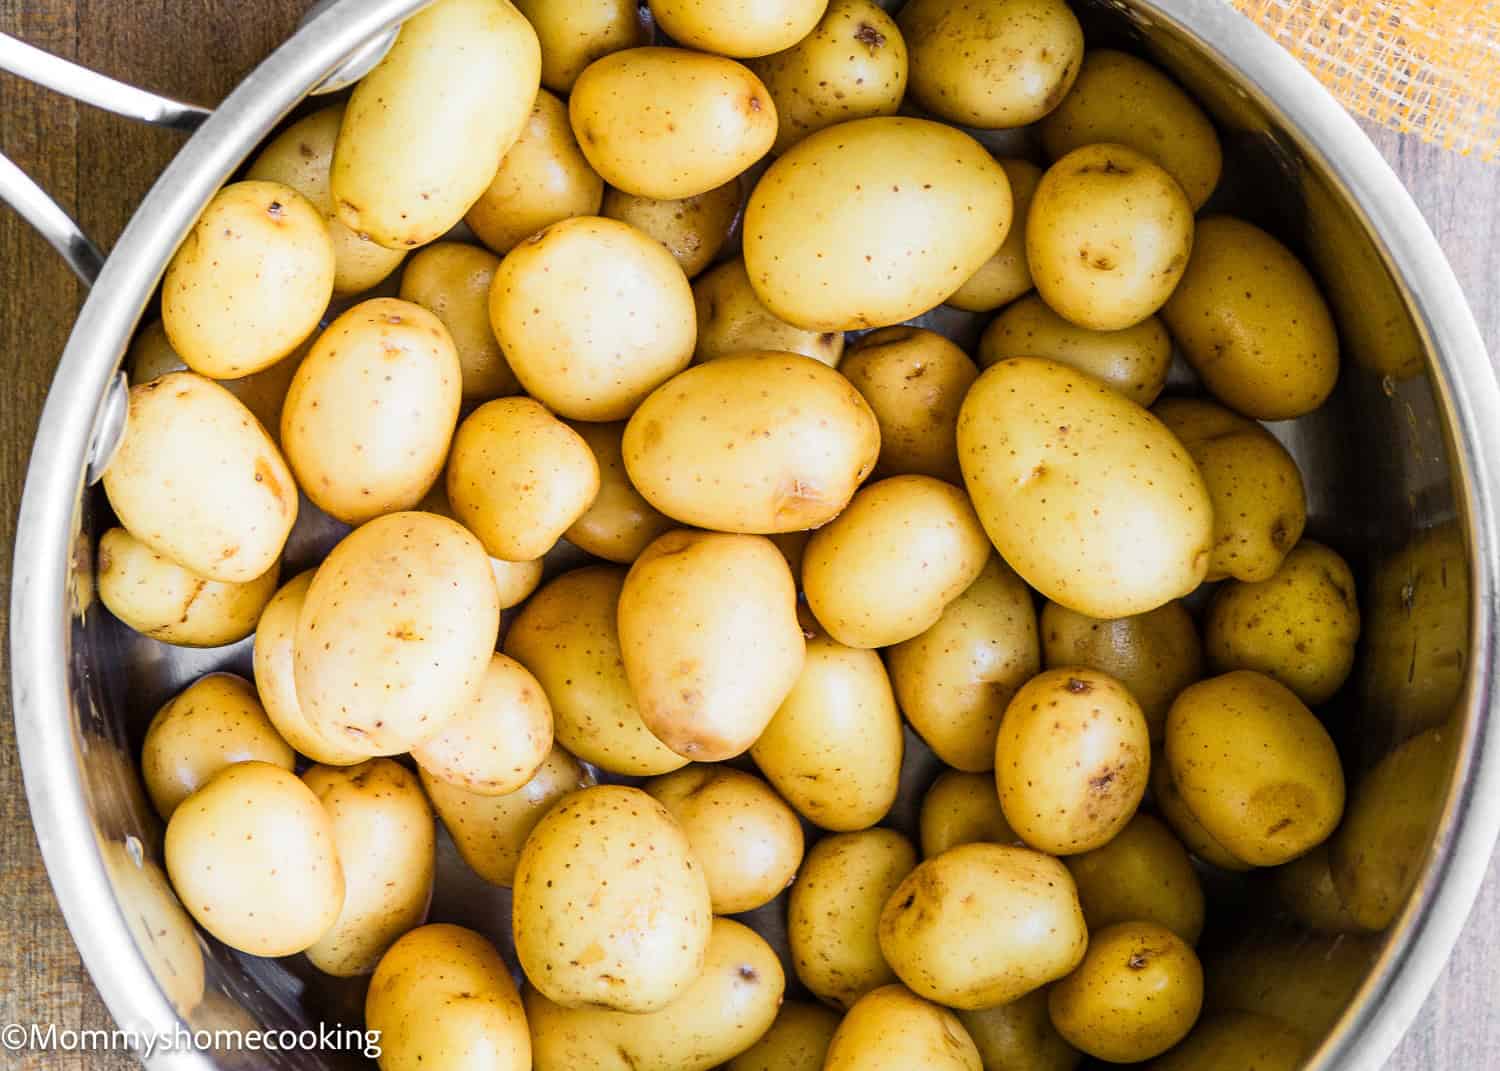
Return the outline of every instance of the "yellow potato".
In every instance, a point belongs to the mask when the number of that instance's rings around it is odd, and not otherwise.
[[[744,351],[775,351],[801,354],[837,368],[844,349],[843,332],[818,332],[795,327],[779,319],[762,304],[750,283],[743,259],[737,258],[712,269],[695,280],[693,285],[698,331],[694,358],[701,363]]]
[[[1315,1046],[1308,1038],[1270,1017],[1237,1012],[1205,1016],[1186,1039],[1167,1054],[1150,1064],[1148,1071],[1300,1071]]]
[[[599,217],[575,217],[550,226],[509,253],[498,270],[490,294],[490,321],[512,368],[527,392],[561,416],[578,420],[609,421],[627,418],[649,393],[688,364],[693,350],[695,318],[690,287],[677,262],[664,247],[628,225]]]
[[[205,969],[201,940],[191,920],[172,889],[165,873],[154,861],[141,855],[139,844],[132,841],[101,840],[100,854],[130,933],[147,966],[178,1014],[186,1018],[199,1008],[205,996]]]
[[[712,917],[707,882],[683,831],[666,809],[638,788],[603,784],[574,793],[551,810],[532,831],[522,851],[514,879],[512,922],[516,952],[526,976],[541,994],[566,1007],[592,1006],[632,1013],[659,1012],[688,991],[704,968]]]
[[[440,320],[424,308],[401,299],[379,298],[360,303],[342,314],[320,335],[293,378],[282,413],[281,442],[299,485],[315,505],[347,524],[357,525],[380,515],[415,507],[438,478],[458,421],[462,382],[461,365],[451,336]]]
[[[936,780],[923,798],[919,821],[922,858],[931,858],[960,845],[972,843],[1021,844],[1020,839],[1006,821],[998,799],[994,778],[986,773],[969,773],[946,769]]]
[[[992,770],[995,759],[995,741],[1004,710],[1017,689],[1041,669],[1036,617],[1030,590],[1001,559],[992,554],[977,578],[945,608],[936,623],[918,635],[887,650],[887,664],[900,707],[913,728],[945,763],[960,770],[975,772]]]
[[[1014,301],[1032,289],[1033,281],[1026,253],[1026,222],[1031,202],[1042,176],[1042,170],[1028,161],[1017,159],[1000,159],[999,163],[1009,179],[1013,200],[1013,221],[1000,248],[956,291],[947,298],[946,304],[965,311],[976,312],[991,311]]]
[[[840,1021],[838,1014],[823,1006],[799,1001],[785,1001],[768,1031],[753,1046],[725,1064],[725,1071],[822,1071],[828,1046]]]
[[[824,13],[829,0],[758,0],[748,5],[732,0],[651,0],[650,8],[657,24],[666,35],[686,47],[733,57],[758,57],[790,48],[809,34]]]
[[[522,665],[501,653],[493,654],[478,691],[471,703],[448,721],[438,733],[413,747],[412,756],[421,768],[435,778],[480,795],[503,795],[519,790],[530,781],[553,747],[553,722],[550,706],[540,684]]]
[[[338,977],[354,977],[371,973],[397,938],[424,923],[431,898],[435,866],[435,833],[432,813],[416,776],[394,761],[381,758],[347,769],[315,766],[302,775],[303,782],[316,795],[331,818],[335,844],[345,879],[345,897],[337,921],[305,953],[317,969]]]
[[[826,331],[885,326],[909,320],[937,306],[974,274],[1000,247],[1012,220],[1012,198],[1004,170],[977,141],[963,132],[928,120],[900,116],[857,119],[811,134],[770,165],[748,200],[743,227],[745,265],[757,296],[775,316],[801,328]]]
[[[595,60],[612,52],[648,44],[650,37],[638,0],[589,0],[560,4],[553,0],[515,0],[515,5],[533,25],[541,44],[541,83],[556,93],[568,93],[583,69]]]
[[[1047,990],[1039,989],[1015,1001],[987,1009],[957,1012],[958,1018],[976,1045],[985,1071],[1074,1071],[1082,1059],[1081,1055],[1061,1038],[1051,1021],[1047,1006]]]
[[[1299,924],[1315,932],[1332,934],[1359,933],[1366,930],[1343,900],[1332,875],[1330,842],[1325,842],[1297,859],[1270,870],[1267,875],[1271,890],[1280,906]],[[1351,819],[1342,828],[1354,829],[1358,819],[1353,817],[1359,810],[1360,790],[1357,786],[1350,804]],[[1431,829],[1422,829],[1419,855],[1430,842]]]
[[[1212,837],[1188,808],[1173,778],[1170,765],[1159,748],[1153,755],[1150,782],[1151,793],[1158,812],[1193,855],[1219,869],[1234,872],[1251,870],[1251,866],[1235,857]]]
[[[1122,922],[1147,921],[1165,927],[1189,944],[1196,944],[1205,923],[1205,899],[1201,883],[1185,848],[1162,822],[1144,813],[1137,813],[1115,838],[1101,847],[1063,860],[1075,880],[1084,916],[1091,933]]]
[[[403,272],[399,297],[426,309],[441,321],[450,337],[459,360],[462,399],[482,401],[519,392],[519,384],[500,349],[488,317],[488,294],[500,259],[484,249],[458,242],[437,242],[414,255]]]
[[[964,401],[958,424],[959,455],[969,493],[995,547],[1025,581],[1053,601],[1090,617],[1113,618],[1143,613],[1194,590],[1204,578],[1211,550],[1212,512],[1207,487],[1187,451],[1154,416],[1094,378],[1052,361],[1020,358],[1003,361],[983,373]]]
[[[332,160],[331,187],[340,221],[356,232],[392,249],[415,247],[434,240],[460,221],[493,179],[504,155],[524,129],[539,87],[541,60],[536,32],[508,0],[440,0],[403,23],[397,40],[381,62],[357,84],[347,106]]]
[[[622,564],[632,563],[653,540],[676,525],[651,506],[630,481],[624,463],[622,444],[625,424],[618,422],[608,424],[569,422],[569,426],[584,440],[594,457],[599,473],[599,489],[592,503],[564,533],[566,539],[586,553]]]
[[[823,1071],[906,1071],[919,1067],[926,1071],[982,1071],[978,1050],[956,1017],[948,1010],[920,999],[900,985],[890,985],[868,994],[844,1017],[829,1047]]]
[[[696,276],[715,259],[727,240],[742,201],[740,180],[736,177],[702,194],[680,199],[656,199],[634,195],[611,189],[605,193],[601,215],[625,222],[662,243],[673,256],[689,278]]]
[[[528,561],[512,562],[490,556],[490,561],[501,609],[507,609],[520,605],[536,590],[542,580],[545,562],[541,557]],[[419,510],[456,520],[451,504],[448,500],[445,480],[438,480],[418,506]]]
[[[726,58],[677,48],[643,47],[612,53],[595,61],[578,76],[569,99],[570,120],[585,157],[609,185],[631,194],[663,200],[683,199],[707,192],[738,176],[768,152],[776,136],[776,109],[765,86],[747,67]]]
[[[1270,1016],[1308,1038],[1322,1038],[1332,1029],[1363,982],[1383,945],[1378,938],[1349,935],[1315,935],[1293,932],[1252,930],[1221,954],[1206,963],[1206,1008],[1215,1011],[1234,1011]]]

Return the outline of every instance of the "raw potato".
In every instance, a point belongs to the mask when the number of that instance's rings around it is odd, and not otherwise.
[[[165,873],[157,863],[140,855],[140,845],[130,841],[100,840],[100,856],[120,903],[129,907],[121,913],[134,941],[152,974],[180,1016],[190,1017],[203,1001],[205,985],[204,958],[199,934],[173,891]]]
[[[386,57],[356,85],[348,103],[332,161],[331,184],[339,219],[356,232],[392,249],[420,246],[437,238],[459,222],[490,184],[505,154],[524,129],[539,87],[541,60],[536,32],[508,0],[441,0],[406,21]]]
[[[693,285],[698,331],[694,357],[700,363],[745,351],[771,351],[803,354],[831,367],[837,367],[844,350],[843,332],[818,332],[795,327],[779,319],[763,305],[750,283],[743,259],[737,258],[714,268],[695,280]]]
[[[976,580],[991,555],[980,521],[962,490],[927,476],[896,476],[863,488],[840,516],[813,534],[804,557],[802,580],[809,607],[830,636],[849,646],[870,648],[890,646],[915,637],[937,624],[945,608]]]
[[[102,478],[108,501],[122,525],[142,543],[204,579],[228,583],[254,582],[276,565],[298,512],[297,490],[282,455],[255,417],[228,390],[193,372],[173,373],[131,388],[126,433]]]
[[[1148,1071],[1297,1071],[1305,1066],[1305,1061],[1314,1049],[1312,1041],[1286,1025],[1270,1017],[1240,1012],[1229,1012],[1205,1017],[1182,1043],[1149,1066]]]
[[[790,885],[803,858],[804,836],[796,814],[765,782],[750,774],[728,767],[695,765],[648,782],[644,789],[668,809],[685,831],[692,850],[703,866],[715,915],[733,915],[763,907]]]
[[[900,985],[890,985],[869,994],[845,1016],[830,1045],[823,1071],[906,1071],[919,1067],[926,1071],[981,1071],[980,1057],[973,1042],[952,1012],[920,999]]]
[[[1158,68],[1130,54],[1108,49],[1094,49],[1085,54],[1073,88],[1040,124],[1042,143],[1048,156],[1055,160],[1080,147],[1100,143],[1122,144],[1148,157],[1168,172],[1183,189],[1195,211],[1203,206],[1219,182],[1223,156],[1214,126],[1197,103]]]
[[[1076,149],[1049,167],[1035,191],[1026,226],[1027,258],[1039,296],[1055,311],[1075,325],[1098,331],[1115,331],[1135,326],[1162,308],[1184,274],[1194,243],[1193,208],[1173,178],[1148,158],[1124,145],[1098,144]]]
[[[1006,821],[998,799],[994,778],[987,773],[968,773],[955,770],[947,770],[940,774],[923,799],[919,821],[921,850],[924,859],[930,859],[962,844],[980,843],[1021,844],[1020,839]]]
[[[704,968],[712,917],[707,882],[684,833],[667,810],[638,788],[603,785],[578,791],[551,810],[528,836],[515,875],[512,922],[517,956],[528,979],[548,999],[569,1008],[589,1005],[631,1013],[658,1012],[686,993]]]
[[[480,796],[436,779],[419,768],[421,783],[465,863],[486,882],[503,887],[511,886],[523,846],[534,826],[562,797],[594,783],[592,774],[556,745],[524,787],[503,796]]]
[[[519,392],[519,383],[500,349],[489,320],[488,295],[500,259],[488,251],[462,242],[438,242],[423,249],[413,256],[403,272],[399,297],[426,309],[440,320],[451,338],[459,360],[462,399],[482,401]]]
[[[1077,326],[1057,314],[1037,295],[1027,296],[1004,309],[981,335],[976,360],[983,369],[1011,357],[1043,357],[1096,376],[1138,405],[1149,406],[1157,399],[1166,384],[1172,360],[1171,340],[1159,317],[1150,316],[1134,326],[1115,331],[1097,331]]]
[[[401,299],[379,298],[360,303],[339,316],[319,337],[295,374],[282,412],[281,443],[300,487],[315,505],[346,524],[357,525],[381,515],[414,507],[438,479],[459,417],[463,373],[452,337],[439,319],[424,308]]]
[[[625,222],[662,243],[673,256],[689,278],[696,276],[715,259],[727,240],[742,201],[741,181],[736,177],[713,189],[687,198],[661,200],[633,195],[612,189],[605,194],[601,215]]]
[[[235,379],[267,369],[291,353],[315,330],[334,290],[335,251],[318,210],[293,188],[276,182],[244,181],[225,186],[206,207],[168,265],[162,284],[162,322],[172,347],[192,370],[211,378]]]
[[[454,925],[434,924],[415,929],[400,939],[382,959],[370,983],[365,1002],[365,1026],[380,1036],[380,1071],[467,1071],[477,1064],[493,1071],[521,1071],[532,1066],[532,1044],[522,1003],[506,964],[492,944],[479,934]]]
[[[956,484],[961,482],[955,438],[958,412],[964,396],[980,372],[966,354],[949,340],[927,329],[900,326],[881,329],[866,335],[848,350],[839,369],[870,405],[879,426],[880,454],[877,471],[884,475],[916,474],[934,477]]]
[[[872,410],[847,379],[817,360],[789,353],[753,351],[725,357],[690,369],[653,392],[628,423],[622,445],[627,473],[642,495],[659,511],[683,523],[723,531],[767,534],[802,530],[825,524],[841,512],[878,459],[880,430]]]
[[[753,760],[778,792],[807,820],[825,829],[836,831],[862,830],[881,820],[893,806],[898,790],[904,746],[901,718],[884,665],[876,652],[846,647],[815,631],[807,641],[804,668],[791,692],[749,751]]]
[[[1001,805],[1008,822],[1029,846],[1056,855],[1075,854],[1100,848],[1114,839],[1132,818],[1149,784],[1150,738],[1143,711],[1122,684],[1106,674],[1081,667],[1049,670],[1033,678],[1014,695],[1004,714],[996,744],[995,771]]]
[[[769,1030],[750,1048],[727,1063],[724,1071],[822,1071],[828,1047],[840,1021],[838,1014],[823,1006],[799,1001],[785,1001]]]
[[[617,607],[627,570],[615,567],[591,566],[564,573],[541,588],[524,606],[505,635],[504,652],[526,666],[538,678],[552,705],[556,742],[581,759],[618,775],[653,776],[681,768],[689,761],[671,750],[646,728],[625,671],[617,624]]]
[[[527,990],[526,1006],[535,1048],[534,1071],[638,1071],[708,1071],[744,1051],[767,1030],[775,1019],[785,986],[784,970],[773,949],[754,931],[733,919],[715,918],[702,972],[672,1003],[652,1013],[636,1014],[592,1007],[562,1008],[535,990]]]
[[[817,26],[789,48],[747,63],[765,84],[777,111],[778,129],[772,151],[779,155],[808,134],[851,119],[896,114],[905,93],[908,70],[907,49],[895,22],[875,0],[830,0]]]
[[[1280,443],[1258,423],[1245,419],[1214,403],[1190,398],[1169,398],[1158,403],[1153,410],[1191,453],[1209,489],[1215,520],[1214,545],[1206,579],[1212,581],[1232,578],[1251,582],[1271,579],[1301,536],[1306,520],[1306,497],[1300,472],[1294,459]]]
[[[675,526],[674,522],[652,507],[629,480],[623,457],[622,440],[626,424],[618,422],[608,424],[569,422],[569,426],[582,438],[594,456],[599,473],[599,489],[592,503],[563,534],[567,540],[588,554],[621,564],[632,563],[652,541]]]
[[[787,933],[794,970],[804,985],[817,997],[842,1009],[848,1009],[864,995],[897,979],[880,950],[878,932],[880,913],[890,895],[918,862],[909,840],[893,829],[871,829],[859,832],[838,834],[819,840],[808,853],[790,893],[787,910]]]
[[[1084,916],[1091,933],[1121,922],[1144,921],[1164,926],[1190,945],[1196,944],[1205,923],[1205,899],[1201,883],[1185,848],[1160,820],[1139,812],[1113,840],[1097,849],[1063,860],[1075,880]]]
[[[1150,786],[1156,809],[1194,856],[1224,871],[1237,872],[1250,870],[1251,866],[1235,857],[1212,837],[1188,808],[1172,776],[1171,769],[1162,751],[1158,749],[1153,755]]]
[[[1114,618],[1150,611],[1199,587],[1210,557],[1213,516],[1207,488],[1190,456],[1159,420],[1097,379],[1050,360],[1020,358],[1001,361],[982,374],[964,401],[958,424],[959,454],[970,496],[995,547],[1024,580],[1052,601],[1093,617]]]
[[[504,654],[493,654],[478,691],[471,703],[448,721],[438,733],[412,748],[412,756],[421,768],[436,778],[475,794],[498,796],[519,790],[529,782],[550,753],[553,743],[553,721],[550,706],[541,686],[527,669]]]
[[[197,924],[228,946],[255,956],[278,957],[299,953],[315,943],[337,919],[346,893],[331,820],[315,795],[288,769],[255,760],[226,766],[177,808],[167,826],[164,848],[166,868],[176,893]]]
[[[1330,842],[1326,842],[1297,859],[1270,870],[1267,875],[1272,893],[1281,907],[1299,924],[1315,932],[1329,934],[1361,933],[1367,930],[1344,902],[1332,875]],[[1357,786],[1350,804],[1350,820],[1340,828],[1353,829],[1357,821],[1354,816],[1360,809],[1360,790]],[[1431,829],[1422,829],[1420,844],[1412,859],[1424,852],[1430,839]],[[1427,799],[1440,798],[1441,789],[1437,789]],[[1418,871],[1415,865],[1406,873],[1413,874]],[[1386,857],[1390,858],[1400,853],[1389,853]]]
[[[987,1009],[957,1012],[958,1018],[976,1045],[985,1071],[1074,1071],[1082,1059],[1081,1055],[1061,1038],[1051,1021],[1047,1005],[1048,990],[1039,989],[1013,1002]]]
[[[1132,1063],[1156,1057],[1183,1040],[1197,1020],[1203,1004],[1203,969],[1191,947],[1170,930],[1151,922],[1123,922],[1095,934],[1081,966],[1051,990],[1048,1003],[1052,1022],[1065,1041],[1087,1054],[1112,1063]]]
[[[1026,253],[1026,222],[1031,202],[1042,176],[1042,170],[1028,161],[1020,159],[999,159],[1007,176],[1013,196],[1013,220],[1002,245],[960,288],[948,297],[946,304],[968,312],[988,312],[1012,302],[1032,289],[1033,281]]]
[[[1252,671],[1236,671],[1189,686],[1174,702],[1167,721],[1166,754],[1173,780],[1187,807],[1211,837],[1241,861],[1258,866],[1274,866],[1295,858],[1327,839],[1337,825],[1344,808],[1345,786],[1337,750],[1320,722],[1291,691],[1270,678]]]
[[[891,894],[880,916],[879,933],[881,952],[902,981],[917,994],[957,1009],[976,1010],[1012,1001],[1071,972],[1083,959],[1088,937],[1072,879],[1060,861],[1022,847],[971,842],[920,863]]]
[[[109,611],[131,628],[161,642],[190,647],[214,647],[235,642],[252,633],[265,606],[275,592],[279,573],[279,562],[261,576],[246,583],[222,583],[203,579],[150,549],[123,528],[111,528],[99,539],[96,581],[99,597]]]
[[[453,439],[447,462],[446,490],[455,518],[477,536],[489,555],[506,561],[524,562],[542,558],[593,502],[600,486],[599,468],[588,445],[579,435],[532,398],[512,397],[487,402],[464,419]]]
[[[627,418],[650,392],[689,364],[694,347],[695,317],[689,281],[665,247],[628,225],[599,217],[577,217],[554,224],[517,247],[502,262],[491,289],[489,311],[492,326],[514,372],[529,394],[561,416],[578,420],[609,421]]]
[[[660,536],[635,560],[619,596],[618,633],[627,677],[647,729],[679,755],[706,763],[741,755],[757,740],[799,678],[804,663],[805,641],[797,616],[797,588],[780,552],[764,537],[679,530]]]
[[[1036,618],[1030,590],[1000,558],[992,554],[977,578],[943,610],[937,622],[918,635],[887,650],[887,664],[900,707],[913,728],[948,766],[977,773],[994,769],[996,738],[1004,710],[1018,688],[1042,669]]]
[[[749,5],[732,0],[651,0],[650,7],[657,24],[666,35],[686,47],[733,57],[758,57],[790,48],[809,34],[824,13],[828,0],[759,0]]]
[[[1331,314],[1311,275],[1286,247],[1256,226],[1227,216],[1208,216],[1198,222],[1186,272],[1162,310],[1162,316],[1185,357],[1213,396],[1242,415],[1260,420],[1292,419],[1318,408],[1330,394],[1338,377],[1339,349]]]
[[[1205,647],[1211,664],[1218,670],[1251,669],[1262,672],[1290,688],[1309,706],[1327,702],[1339,689],[1352,671],[1361,624],[1354,577],[1341,556],[1325,546],[1305,540],[1292,549],[1271,577],[1256,583],[1230,582],[1216,592],[1205,621]]]
[[[1311,935],[1302,932],[1260,928],[1247,932],[1243,938],[1206,964],[1206,1007],[1215,1011],[1239,1011],[1270,1016],[1309,1038],[1322,1038],[1332,1029],[1367,976],[1383,945],[1378,937]]]
[[[502,160],[489,185],[465,215],[465,222],[491,251],[504,256],[525,239],[556,222],[572,217],[599,215],[605,186],[580,149],[568,118],[566,103],[545,90],[538,92],[526,125]]]
[[[647,44],[650,38],[638,0],[597,0],[560,4],[553,0],[515,0],[515,5],[533,25],[541,44],[541,83],[556,93],[568,93],[582,70],[596,59],[613,52]]]
[[[424,922],[432,894],[435,866],[435,833],[432,813],[416,776],[394,761],[382,758],[352,768],[313,767],[301,776],[305,785],[315,793],[331,818],[335,844],[345,879],[345,897],[337,921],[306,952],[309,961],[322,972],[338,977],[355,977],[371,973],[395,940]]]
[[[521,604],[536,590],[542,580],[545,562],[542,558],[518,562],[507,561],[491,556],[490,561],[501,609],[508,609]],[[438,480],[419,505],[419,510],[456,520],[451,504],[448,499],[444,480]]]
[[[1012,220],[1012,197],[1004,170],[976,140],[961,131],[922,118],[872,117],[840,124],[807,136],[770,166],[748,199],[743,229],[745,264],[757,296],[775,316],[801,328],[826,331],[885,326],[912,319],[940,304],[978,270],[1000,247]]]
[[[170,819],[179,805],[221,770],[233,764],[250,761],[264,762],[288,771],[293,769],[296,755],[274,729],[249,682],[230,673],[212,673],[198,679],[157,711],[148,727],[141,752],[141,775],[154,806],[163,819]]]
[[[304,716],[320,734],[340,745],[379,755],[400,754],[433,735],[470,702],[480,686],[498,635],[499,606],[489,560],[478,540],[453,521],[431,514],[410,512],[386,515],[355,530],[335,546],[314,575],[299,616],[293,654],[295,693]]]

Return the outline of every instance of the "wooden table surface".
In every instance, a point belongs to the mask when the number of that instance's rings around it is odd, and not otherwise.
[[[305,0],[264,0],[254,5],[210,0],[0,0],[0,31],[115,76],[185,99],[215,102],[292,30]],[[108,248],[179,143],[179,136],[117,119],[0,75],[0,149],[67,205],[91,236]],[[56,1022],[60,1027],[109,1027],[110,1019],[80,962],[57,907],[30,827],[11,722],[8,685],[0,694],[0,949],[0,1023]],[[9,548],[30,444],[50,375],[81,299],[79,286],[46,244],[0,206],[0,368],[11,374],[0,405],[0,522]],[[1482,165],[1379,129],[1370,134],[1412,190],[1461,278],[1494,354],[1500,354],[1500,164]],[[1448,969],[1389,1067],[1393,1071],[1458,1071],[1500,1065],[1500,869],[1492,864],[1489,880]],[[113,1069],[135,1066],[123,1056],[54,1055],[19,1058],[0,1052],[0,1068]],[[9,592],[9,552],[0,555],[0,573]]]

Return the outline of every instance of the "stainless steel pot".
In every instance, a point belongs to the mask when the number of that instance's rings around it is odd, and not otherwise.
[[[1411,895],[1373,952],[1360,984],[1309,1066],[1321,1069],[1379,1067],[1404,1032],[1447,958],[1480,885],[1500,822],[1500,734],[1493,717],[1500,551],[1500,396],[1476,325],[1442,253],[1407,193],[1353,121],[1298,64],[1221,0],[1087,0],[1081,8],[1092,37],[1151,56],[1191,88],[1219,121],[1228,152],[1223,206],[1261,221],[1301,251],[1318,272],[1340,322],[1345,368],[1332,404],[1313,417],[1272,429],[1296,452],[1308,480],[1312,534],[1335,544],[1357,565],[1364,592],[1394,592],[1383,606],[1366,606],[1366,636],[1354,682],[1326,713],[1355,776],[1415,730],[1446,719],[1457,742],[1449,783],[1432,788],[1430,827]],[[146,1036],[167,1035],[182,1024],[171,998],[202,961],[209,995],[185,1022],[190,1028],[295,1027],[319,1019],[357,1023],[358,989],[310,985],[299,961],[254,961],[201,938],[198,949],[166,949],[141,922],[162,909],[163,887],[143,879],[159,856],[160,826],[143,799],[133,760],[146,717],[181,682],[212,667],[245,665],[246,645],[208,652],[180,652],[130,634],[92,603],[93,538],[108,507],[87,486],[118,432],[120,360],[170,256],[212,194],[293,109],[351,56],[422,6],[424,0],[343,0],[301,30],[251,74],[213,114],[97,83],[48,82],[85,100],[196,131],[157,183],[101,268],[60,362],[38,431],[20,515],[15,553],[11,643],[16,726],[33,820],[58,899],[94,980],[121,1028]],[[505,944],[506,897],[464,875],[449,846],[440,867],[451,873],[434,913],[487,929]],[[98,253],[20,173],[0,167],[0,183],[86,278],[99,266]],[[154,1053],[152,1068],[232,1067],[246,1054],[211,1051]],[[251,1066],[301,1068],[340,1065],[334,1054],[258,1053]],[[968,320],[936,314],[932,321],[960,337],[974,328]],[[924,753],[916,747],[907,784],[921,786]],[[0,65],[14,65],[16,53],[0,42]],[[774,908],[761,916],[767,929],[780,930]],[[1263,898],[1246,897],[1247,920]],[[895,821],[910,819],[910,797]],[[1221,904],[1237,903],[1231,883]]]

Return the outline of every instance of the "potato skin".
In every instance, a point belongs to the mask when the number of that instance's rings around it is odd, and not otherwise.
[[[564,538],[587,553],[620,564],[631,564],[654,539],[676,526],[674,522],[655,509],[631,483],[624,464],[622,440],[626,424],[622,422],[603,424],[579,421],[567,424],[586,443],[593,455],[599,472],[599,490],[591,504],[564,533]]]
[[[554,745],[551,707],[538,681],[518,662],[498,652],[492,655],[479,689],[469,705],[449,719],[438,733],[412,748],[412,756],[421,768],[437,778],[480,795],[503,795],[519,790],[531,779]]]
[[[461,242],[437,242],[415,253],[402,274],[399,298],[423,307],[438,318],[449,333],[459,361],[462,399],[483,401],[519,392],[520,386],[497,342],[488,317],[488,296],[500,258],[484,249]]]
[[[1173,777],[1170,766],[1162,749],[1153,752],[1150,786],[1155,809],[1194,856],[1222,870],[1233,872],[1249,871],[1251,866],[1237,858],[1213,838],[1189,809]]]
[[[900,985],[889,985],[868,994],[848,1013],[838,1028],[829,1048],[823,1071],[899,1071],[919,1067],[927,1071],[982,1071],[977,1049],[952,1012],[919,998]]]
[[[1020,839],[1010,827],[1000,807],[993,777],[987,773],[969,773],[956,770],[944,770],[923,797],[919,819],[921,851],[924,859],[934,857],[962,844],[983,843],[1020,844]]]
[[[792,47],[810,33],[824,13],[829,0],[758,0],[748,5],[731,0],[652,0],[650,7],[657,24],[671,38],[688,48],[740,58],[762,56]]]
[[[1042,176],[1042,170],[1025,159],[1002,159],[998,161],[1005,172],[1011,188],[1013,201],[1013,219],[1002,246],[961,287],[948,297],[945,304],[971,313],[991,311],[1016,300],[1034,287],[1026,251],[1026,222],[1031,202]]]
[[[827,1049],[841,1018],[837,1013],[820,1005],[800,1001],[788,1000],[783,1003],[772,1025],[755,1044],[725,1065],[725,1071],[822,1071]]]
[[[1064,1041],[1052,1024],[1047,1006],[1047,989],[1038,989],[1011,1003],[974,1011],[958,1011],[957,1016],[975,1044],[986,1071],[1075,1071],[1083,1056]]]
[[[717,187],[698,195],[686,198],[661,200],[636,196],[612,189],[606,192],[600,214],[627,223],[663,244],[691,280],[715,259],[727,240],[733,223],[739,212],[743,195],[739,178],[734,177]]]
[[[1311,1041],[1290,1027],[1271,1017],[1242,1012],[1227,1012],[1205,1016],[1186,1039],[1169,1052],[1149,1065],[1148,1071],[1200,1071],[1211,1068],[1217,1071],[1298,1071],[1315,1046]]]
[[[516,6],[532,24],[539,38],[541,53],[541,83],[558,94],[569,92],[580,73],[596,59],[613,52],[648,44],[649,35],[637,0],[589,0],[583,3],[558,4],[553,0],[514,0]]]
[[[838,367],[844,348],[843,332],[819,332],[796,327],[779,319],[764,306],[752,287],[742,258],[736,258],[707,271],[693,283],[698,331],[694,357],[697,362],[703,363],[736,353],[751,351],[791,352],[810,357],[831,367]]]
[[[1196,944],[1205,923],[1205,900],[1202,885],[1185,848],[1162,822],[1146,813],[1137,813],[1118,835],[1099,848],[1063,860],[1075,880],[1084,916],[1091,932],[1122,922],[1145,921],[1164,926],[1190,945]]]

